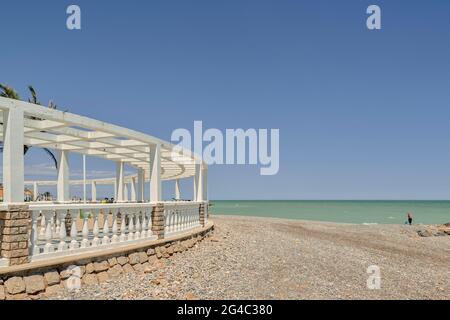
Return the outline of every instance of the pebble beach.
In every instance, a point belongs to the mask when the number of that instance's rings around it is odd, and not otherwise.
[[[183,300],[208,299],[425,299],[450,299],[450,236],[422,237],[418,235],[419,226],[397,225],[365,225],[264,218],[215,215],[211,217],[215,224],[214,233],[187,251],[157,260],[151,270],[131,271],[96,285],[87,285],[76,291],[61,290],[48,295],[45,299],[87,299],[118,300],[174,299]],[[367,285],[369,266],[377,266],[380,271],[380,289],[369,289]]]

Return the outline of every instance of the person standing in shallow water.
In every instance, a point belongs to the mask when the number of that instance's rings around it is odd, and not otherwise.
[[[409,211],[407,214],[407,220],[409,225],[413,225],[412,224],[413,219],[411,214]]]

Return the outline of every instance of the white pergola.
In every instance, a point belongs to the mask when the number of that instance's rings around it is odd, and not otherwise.
[[[24,201],[24,188],[26,184],[34,186],[36,193],[38,185],[57,185],[57,202],[70,202],[70,184],[92,184],[93,196],[98,184],[115,184],[116,201],[128,201],[126,194],[127,184],[131,184],[133,201],[144,202],[144,183],[149,181],[150,187],[149,202],[161,202],[161,180],[175,180],[175,198],[180,199],[180,190],[179,179],[194,177],[194,201],[207,201],[207,166],[192,152],[152,136],[122,127],[74,114],[51,109],[25,102],[0,97],[0,122],[2,126],[0,139],[3,143],[3,182],[5,203],[20,203]],[[58,151],[58,164],[57,181],[24,181],[24,145],[52,149]],[[111,178],[70,181],[68,155],[72,152],[116,162],[116,176]],[[124,164],[137,169],[136,175],[124,176]]]

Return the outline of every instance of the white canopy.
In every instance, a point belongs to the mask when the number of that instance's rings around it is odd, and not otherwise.
[[[45,107],[16,100],[7,99],[0,97],[0,108],[6,106],[23,109],[24,115],[24,144],[29,146],[69,151],[127,164],[138,169],[144,169],[147,181],[149,176],[151,157],[150,158],[151,145],[159,144],[161,148],[161,179],[165,181],[190,177],[195,175],[195,162],[201,163],[189,150],[181,150],[170,143],[146,134],[122,127],[74,114],[51,109]],[[0,112],[0,122],[3,123],[3,116]],[[1,130],[0,140],[3,140],[3,130]]]

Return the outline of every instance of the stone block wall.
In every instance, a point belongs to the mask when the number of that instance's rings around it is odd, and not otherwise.
[[[30,212],[27,205],[9,205],[7,208],[0,211],[0,257],[8,259],[10,265],[18,265],[27,263],[29,259],[28,245],[30,222]]]
[[[199,218],[200,224],[203,228],[205,225],[205,208],[206,204],[205,203],[201,203],[199,207]]]
[[[158,204],[153,207],[151,215],[152,225],[151,229],[154,235],[156,235],[159,239],[163,239],[164,237],[165,222],[164,215],[164,204],[160,203],[162,204]]]
[[[0,300],[25,300],[55,297],[61,290],[76,290],[83,286],[94,285],[105,282],[125,274],[134,272],[143,274],[155,272],[164,265],[164,259],[169,259],[174,255],[180,254],[194,247],[200,242],[211,235],[213,227],[198,233],[175,240],[148,246],[132,251],[124,252],[113,255],[80,260],[72,263],[67,263],[15,273],[0,275]]]

